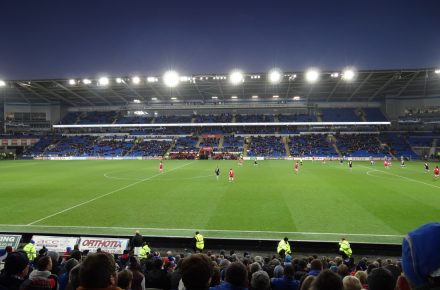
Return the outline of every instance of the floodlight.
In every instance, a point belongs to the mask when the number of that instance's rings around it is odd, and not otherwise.
[[[75,85],[76,81],[74,79],[70,79],[69,81],[69,85]]]
[[[179,78],[180,82],[185,82],[190,80],[191,78],[187,76],[182,76]]]
[[[348,69],[344,70],[344,71],[342,75],[342,79],[346,80],[344,81],[349,81],[353,80],[355,76],[355,72],[351,69]]]
[[[151,100],[156,101],[157,101],[157,97],[152,97]]]
[[[134,114],[137,115],[143,115],[146,113],[143,111],[134,111]]]
[[[339,77],[339,73],[337,72],[335,72],[331,74],[331,77],[334,78],[338,78]]]
[[[138,76],[134,76],[132,79],[133,84],[139,84],[140,82],[140,78]]]
[[[109,79],[106,77],[101,77],[99,80],[99,85],[101,86],[105,86],[109,84]]]
[[[134,99],[133,102],[136,103],[140,103],[142,102],[138,99]]]
[[[237,99],[239,97],[235,96],[231,96],[231,99]]]
[[[254,95],[253,94],[252,99],[258,99],[258,95]]]
[[[293,100],[297,101],[301,99],[300,96],[295,96],[294,95]]]
[[[434,74],[440,74],[440,69],[436,69],[434,72],[436,73]]]
[[[177,100],[177,98],[175,97],[171,97],[171,100]]]
[[[319,78],[319,73],[318,71],[314,69],[311,69],[307,71],[305,75],[307,81],[311,83],[312,83],[316,82]]]
[[[289,76],[289,81],[292,80],[296,79],[297,75],[295,74]]]
[[[218,97],[216,96],[212,96],[212,99],[218,99]]]
[[[83,83],[87,85],[87,84],[91,84],[91,80],[87,79],[83,79]]]
[[[179,81],[179,77],[178,72],[170,70],[172,71],[167,71],[163,76],[163,80],[166,86],[171,87],[175,87],[178,85]]]
[[[244,82],[244,78],[243,74],[239,71],[233,71],[230,75],[229,77],[232,84],[237,85]]]
[[[119,84],[123,82],[122,78],[116,78],[116,83],[118,83]]]
[[[277,95],[273,95],[274,100],[275,99],[279,98],[279,96]]]
[[[157,116],[158,114],[158,112],[154,112],[154,115]]]
[[[152,83],[152,82],[156,82],[159,80],[155,77],[147,77],[147,82]]]
[[[0,81],[0,87],[2,87],[6,85],[5,81],[1,80]]]
[[[269,72],[269,79],[271,83],[279,83],[281,81],[282,77],[282,76],[279,70],[275,69],[274,69]]]

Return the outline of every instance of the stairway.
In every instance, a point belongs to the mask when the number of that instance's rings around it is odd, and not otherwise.
[[[219,138],[218,147],[218,151],[222,151],[221,150],[223,146],[224,140],[224,136],[222,136]]]
[[[367,120],[365,116],[366,116],[365,112],[361,109],[358,110],[362,113],[359,115],[361,119],[363,122],[367,122]]]
[[[434,138],[432,144],[431,148],[430,148],[428,157],[432,155],[433,156],[434,156],[436,152],[437,142],[438,139]]]
[[[122,155],[125,156],[130,156],[131,152],[135,151],[134,150],[140,142],[142,142],[142,139],[141,138],[137,139],[137,138],[132,142],[134,142],[133,146],[130,148],[131,149],[127,151],[126,154]],[[138,142],[139,139],[139,143]]]
[[[337,152],[340,157],[344,156],[343,155],[342,153],[336,144],[337,144],[337,140],[335,136],[333,135],[328,135],[327,140],[332,146],[336,152]]]
[[[246,157],[247,156],[248,148],[249,150],[249,145],[252,141],[252,137],[247,137],[249,142],[247,144],[245,141],[243,148],[243,157]]]
[[[290,155],[289,139],[288,137],[282,137],[282,143],[284,144],[286,152],[286,156],[290,156],[291,154]]]
[[[199,136],[199,138],[195,146],[196,148],[200,148],[200,144],[202,143],[203,139],[203,137]]]

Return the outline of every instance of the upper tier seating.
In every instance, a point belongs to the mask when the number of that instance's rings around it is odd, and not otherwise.
[[[335,157],[339,156],[331,144],[326,141],[327,135],[321,134],[315,134],[313,135],[303,135],[295,136],[291,137],[289,145],[290,149],[290,156],[323,157]]]
[[[362,110],[365,112],[365,118],[367,121],[374,122],[381,122],[388,121],[387,119],[379,108],[366,108]]]
[[[336,109],[324,108],[326,109],[321,109],[322,117],[322,121],[325,122],[358,122],[362,120],[355,113],[354,109],[350,108],[344,108]]]

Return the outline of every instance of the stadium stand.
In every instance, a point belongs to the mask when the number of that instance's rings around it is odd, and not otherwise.
[[[357,122],[361,121],[360,116],[355,114],[355,110],[351,108],[346,108],[336,109],[324,108],[326,109],[321,109],[322,119],[322,121],[327,122]]]
[[[387,150],[382,148],[381,144],[377,138],[377,135],[365,134],[340,134],[335,136],[337,141],[336,144],[343,156],[362,157],[382,157],[390,154]]]
[[[279,137],[269,136],[264,137],[253,137],[249,149],[248,156],[254,157],[256,156],[279,157],[286,156],[286,152],[284,144],[281,141]]]
[[[290,155],[293,156],[318,157],[335,157],[339,156],[334,148],[327,140],[327,135],[323,134],[310,134],[306,135],[296,135],[291,137],[289,145],[290,149]]]

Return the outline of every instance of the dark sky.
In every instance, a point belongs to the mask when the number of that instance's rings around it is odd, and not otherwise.
[[[252,1],[242,0],[168,1],[126,0],[122,1],[86,0],[3,0],[0,8],[0,78],[9,80],[16,79],[64,78],[73,77],[96,77],[102,74],[113,76],[128,76],[137,73],[144,75],[162,75],[165,70],[172,68],[183,74],[212,73],[227,73],[236,67],[248,72],[264,72],[274,67],[287,71],[303,70],[313,65],[323,70],[339,70],[349,65],[361,69],[388,69],[434,67],[440,66],[440,0],[392,0],[308,1]]]

